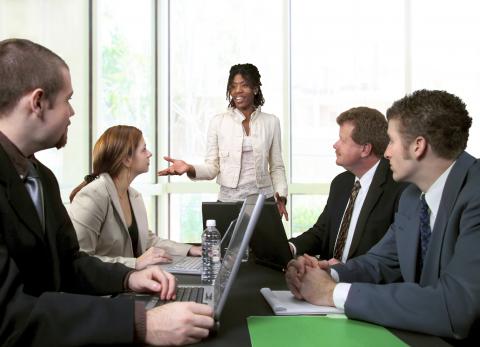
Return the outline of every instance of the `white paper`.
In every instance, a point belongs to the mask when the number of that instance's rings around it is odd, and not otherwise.
[[[272,308],[273,312],[277,315],[315,315],[338,314],[343,314],[344,310],[328,306],[319,306],[311,304],[305,301],[296,299],[290,291],[273,291],[269,288],[263,288],[259,290]]]

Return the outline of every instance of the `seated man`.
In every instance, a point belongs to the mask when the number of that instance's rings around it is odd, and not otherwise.
[[[480,315],[480,168],[480,163],[465,150],[472,121],[463,102],[457,97],[444,91],[420,90],[397,101],[387,110],[389,143],[384,156],[390,160],[394,180],[413,183],[402,194],[395,219],[383,239],[366,254],[330,268],[327,261],[318,262],[310,257],[302,257],[290,263],[286,275],[288,286],[296,297],[320,305],[328,305],[344,308],[347,317],[368,321],[386,326],[457,339],[469,338],[465,343],[473,342]]]
[[[13,39],[0,41],[0,318],[0,346],[58,346],[147,343],[153,345],[185,344],[195,342],[208,335],[208,329],[213,326],[212,309],[206,305],[191,303],[173,303],[145,312],[144,306],[129,299],[108,299],[89,295],[107,295],[129,290],[137,292],[154,292],[164,299],[171,299],[175,294],[175,278],[155,267],[134,271],[120,264],[108,264],[79,251],[78,241],[71,222],[61,200],[58,184],[52,172],[34,157],[35,152],[52,147],[62,148],[66,143],[68,126],[74,113],[69,101],[73,93],[68,66],[60,57],[44,47],[26,40]]]
[[[315,224],[307,231],[297,237],[290,240],[290,246],[294,255],[301,255],[305,253],[312,255],[318,255],[324,259],[329,259],[333,262],[340,261],[344,262],[348,259],[365,253],[382,238],[392,221],[401,193],[406,185],[394,182],[389,167],[389,162],[382,157],[388,143],[387,128],[387,122],[384,116],[377,110],[365,107],[358,107],[347,110],[337,117],[337,122],[340,127],[339,138],[333,146],[337,157],[336,164],[348,170],[335,177],[330,186],[330,191],[326,206]]]

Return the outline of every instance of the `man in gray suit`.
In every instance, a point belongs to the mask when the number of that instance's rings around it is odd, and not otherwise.
[[[314,304],[335,306],[344,309],[349,318],[363,320],[386,326],[446,337],[468,343],[473,341],[480,319],[480,163],[465,151],[471,120],[463,102],[457,97],[444,91],[420,90],[395,102],[387,112],[389,143],[384,157],[389,158],[394,180],[413,183],[402,194],[395,219],[383,239],[366,254],[330,268],[327,261],[319,262],[308,256],[290,262],[286,276],[288,286],[297,298],[306,300]]]

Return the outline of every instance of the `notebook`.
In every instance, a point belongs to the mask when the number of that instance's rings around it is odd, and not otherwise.
[[[214,308],[214,319],[218,322],[240,266],[242,257],[247,247],[264,204],[265,196],[262,194],[248,196],[245,200],[240,211],[228,248],[222,263],[214,285],[179,285],[177,289],[177,302],[180,296],[187,295],[187,301],[195,301],[207,304]],[[146,302],[146,308],[148,309],[172,301],[161,301],[158,296],[148,295],[136,294],[134,299]],[[192,300],[196,297],[201,300]]]
[[[273,291],[269,288],[261,288],[260,292],[271,307],[275,315],[314,315],[337,314],[344,313],[344,310],[328,306],[320,306],[314,305],[303,300],[296,299],[290,291]]]
[[[290,249],[285,231],[277,206],[276,202],[265,202],[265,203],[256,226],[255,231],[251,238],[250,245],[254,255],[255,262],[279,270],[284,270],[287,264],[293,257]]]

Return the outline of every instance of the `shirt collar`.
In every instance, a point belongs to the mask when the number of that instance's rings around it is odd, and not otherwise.
[[[455,162],[453,162],[437,179],[430,187],[426,193],[425,191],[425,199],[432,214],[436,216],[438,211],[442,195],[446,181],[451,170]]]
[[[14,143],[10,141],[7,136],[0,131],[0,145],[1,145],[12,162],[17,172],[22,179],[27,175],[29,168],[29,158],[25,157],[23,154]],[[33,154],[30,158],[34,158]]]
[[[230,108],[228,109],[232,114],[233,116],[236,121],[241,122],[246,119],[246,118],[241,111],[236,108]],[[250,119],[252,120],[256,118],[256,116],[261,112],[261,108],[260,106],[256,108],[252,114]]]
[[[376,170],[380,162],[380,160],[378,160],[376,164],[371,167],[361,178],[355,177],[356,182],[357,180],[360,181],[361,188],[366,188],[368,191],[369,186],[370,186],[374,176]]]

